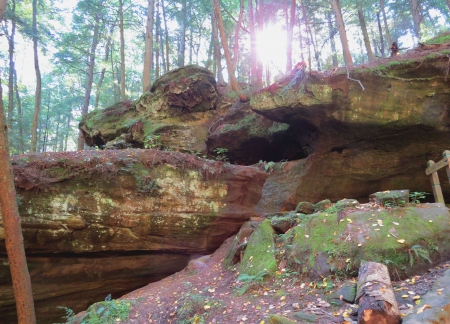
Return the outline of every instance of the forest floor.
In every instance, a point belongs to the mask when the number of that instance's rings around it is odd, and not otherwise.
[[[274,314],[282,315],[295,320],[299,323],[352,323],[351,312],[355,313],[355,306],[339,301],[336,292],[345,281],[333,277],[334,288],[330,291],[326,291],[321,280],[313,282],[304,280],[295,273],[285,273],[282,268],[279,277],[266,282],[262,285],[256,284],[251,286],[242,294],[245,289],[244,284],[237,280],[239,274],[236,269],[222,269],[222,261],[233,238],[229,238],[212,256],[204,269],[198,270],[187,268],[160,281],[149,284],[122,297],[130,306],[129,318],[121,322],[132,323],[237,323],[267,324],[269,315]],[[444,271],[450,268],[450,262],[444,262],[430,269],[424,274],[393,283],[399,305],[400,312],[406,315],[414,306],[413,296],[423,295],[430,289],[437,278],[443,275]],[[399,296],[409,294],[411,298],[405,299]]]

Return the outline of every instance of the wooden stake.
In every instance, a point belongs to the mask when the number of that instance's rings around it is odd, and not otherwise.
[[[391,283],[387,267],[382,264],[374,262],[367,262],[360,267],[358,279],[356,300],[359,304],[358,313],[358,324],[396,324],[401,323],[401,316],[399,312],[397,303]]]
[[[432,172],[430,176],[433,194],[434,194],[435,202],[445,204],[440,184],[438,175],[437,170],[433,172]],[[431,160],[427,162],[427,166],[430,167],[436,164]],[[449,175],[449,168],[447,165],[447,175]]]

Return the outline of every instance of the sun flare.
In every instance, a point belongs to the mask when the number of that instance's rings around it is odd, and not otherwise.
[[[286,65],[286,33],[285,29],[280,25],[270,24],[262,31],[256,35],[256,43],[257,53],[259,58],[263,64],[271,69],[276,69],[277,72],[284,72]]]

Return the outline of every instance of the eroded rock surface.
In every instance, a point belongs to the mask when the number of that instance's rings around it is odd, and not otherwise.
[[[195,66],[186,66],[174,70],[156,80],[148,91],[143,94],[136,102],[119,103],[106,109],[93,111],[85,116],[79,126],[88,145],[102,148],[153,147],[185,151],[205,151],[205,140],[208,134],[208,128],[217,115],[216,109],[219,103],[219,95],[214,75],[208,70]]]
[[[207,254],[218,248],[226,238],[236,233],[244,222],[256,215],[254,208],[261,196],[261,189],[267,175],[256,168],[230,165],[215,161],[200,159],[188,154],[137,149],[113,151],[88,151],[68,153],[53,153],[19,156],[12,158],[26,250],[29,260],[34,296],[38,303],[38,316],[46,315],[49,305],[55,306],[55,299],[65,296],[58,305],[73,308],[78,311],[86,308],[88,302],[98,301],[98,297],[116,291],[132,289],[182,269],[187,264],[190,254]],[[7,264],[3,262],[0,279],[0,311],[3,317],[10,313],[14,303]],[[0,235],[0,252],[5,260],[5,240],[1,230]]]

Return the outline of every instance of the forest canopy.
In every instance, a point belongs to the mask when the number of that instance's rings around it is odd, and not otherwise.
[[[14,154],[82,149],[83,145],[77,126],[82,116],[91,110],[105,108],[119,101],[136,100],[155,79],[172,69],[190,64],[196,64],[213,71],[219,83],[231,82],[230,73],[239,82],[261,87],[290,72],[296,63],[305,61],[309,70],[325,71],[340,66],[353,66],[389,56],[392,43],[396,42],[401,53],[449,29],[450,25],[450,0],[412,0],[408,1],[388,0],[277,0],[217,0],[219,12],[214,10],[214,0],[150,0],[146,1],[114,0],[87,0],[73,1],[51,0],[9,0],[0,28],[0,74],[6,118],[9,130],[10,152]]]

